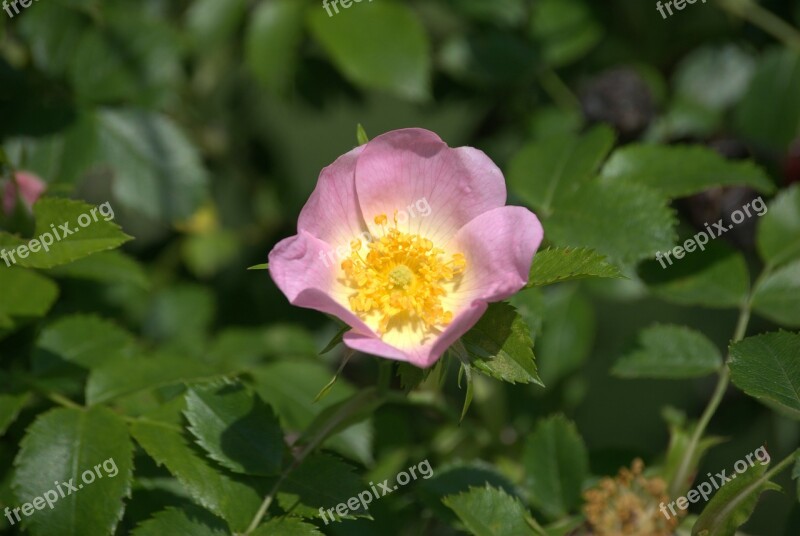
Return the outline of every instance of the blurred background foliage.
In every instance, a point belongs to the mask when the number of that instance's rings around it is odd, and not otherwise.
[[[507,174],[512,201],[548,213],[534,175],[552,140],[569,139],[596,123],[609,124],[619,145],[635,142],[706,145],[728,160],[753,159],[768,172],[769,184],[758,190],[783,189],[800,179],[800,45],[796,33],[752,15],[747,1],[698,2],[664,21],[651,1],[615,0],[377,0],[355,4],[330,17],[317,0],[45,0],[0,21],[0,141],[13,167],[34,172],[47,182],[49,195],[77,197],[95,205],[110,200],[123,231],[135,238],[120,251],[101,253],[49,271],[59,290],[44,310],[21,315],[12,329],[0,323],[0,385],[17,382],[13,372],[32,377],[38,388],[80,400],[86,372],[58,355],[63,337],[112,337],[105,347],[145,355],[158,374],[134,367],[126,385],[97,385],[97,400],[115,395],[117,407],[138,416],[175,394],[175,386],[121,397],[141,386],[205,377],[240,366],[249,367],[253,387],[277,412],[285,429],[299,433],[325,408],[375,382],[375,359],[353,358],[328,397],[316,405],[311,400],[330,379],[342,357],[341,348],[318,356],[339,328],[323,315],[291,307],[264,272],[248,272],[278,240],[294,233],[297,214],[313,188],[320,169],[354,146],[357,123],[371,135],[413,125],[434,130],[452,146],[469,145],[485,150]],[[736,320],[734,311],[666,303],[645,291],[634,269],[654,240],[668,249],[675,237],[654,235],[641,247],[635,221],[617,246],[603,251],[626,269],[629,280],[570,283],[518,295],[513,301],[531,327],[540,374],[546,386],[510,385],[477,376],[472,407],[461,425],[457,420],[465,393],[456,386],[457,367],[438,367],[407,403],[388,404],[326,445],[366,469],[365,482],[429,457],[437,474],[453,464],[467,481],[482,471],[519,483],[524,440],[543,417],[562,412],[575,422],[589,450],[592,475],[613,474],[637,456],[656,463],[670,440],[662,412],[667,406],[698,416],[710,396],[713,380],[623,380],[609,374],[616,360],[634,347],[638,331],[656,322],[692,325],[725,350]],[[698,474],[727,467],[765,441],[777,453],[789,453],[800,441],[798,422],[773,412],[738,391],[730,391],[708,432],[728,438],[705,457]],[[426,481],[403,497],[374,504],[374,522],[350,521],[323,529],[330,534],[456,534],[440,496],[458,489],[445,479]],[[134,462],[143,472],[117,533],[123,534],[167,505],[183,504],[186,495],[167,482],[168,475],[139,451]],[[682,235],[741,206],[754,190],[734,187],[672,196]],[[745,530],[758,535],[796,535],[800,529],[800,504],[789,495],[767,494]],[[0,505],[17,504],[10,492],[11,464],[26,428],[49,401],[27,397],[0,444]],[[751,224],[726,237],[752,267],[757,263]],[[800,2],[767,0],[760,5],[790,25],[800,25]],[[586,245],[570,233],[589,232],[555,219],[547,229],[565,245]],[[752,334],[776,328],[760,316],[751,323]],[[122,328],[137,335],[135,344],[112,338]],[[76,314],[92,315],[72,326]],[[0,303],[11,290],[0,286]],[[0,517],[0,531],[13,531]]]

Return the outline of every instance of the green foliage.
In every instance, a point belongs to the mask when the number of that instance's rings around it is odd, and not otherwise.
[[[544,60],[549,64],[555,67],[563,66],[579,59],[595,46],[602,36],[602,28],[593,18],[591,13],[585,3],[581,0],[546,0],[536,3],[532,16],[531,33],[542,44]]]
[[[157,463],[164,466],[174,476],[199,504],[224,519],[232,530],[244,530],[259,507],[261,502],[259,488],[252,482],[221,471],[192,449],[188,438],[182,428],[180,418],[174,418],[186,406],[180,398],[176,401],[132,424],[130,429],[133,437],[146,453]]]
[[[750,162],[730,162],[710,149],[694,146],[629,145],[614,152],[603,168],[601,176],[604,181],[613,182],[619,181],[648,186],[671,198],[683,197],[705,191],[714,187],[738,185],[745,185],[766,193],[774,192],[774,186],[762,169]]]
[[[742,255],[716,242],[711,242],[701,254],[689,253],[682,259],[673,259],[674,265],[669,265],[665,260],[666,269],[658,262],[652,261],[643,265],[640,274],[651,292],[664,300],[682,305],[694,305],[719,308],[737,308],[745,299],[749,286],[747,265]]]
[[[71,362],[87,369],[97,368],[104,364],[132,358],[137,348],[137,343],[132,335],[109,320],[97,316],[75,315],[61,318],[53,324],[48,326],[40,333],[37,343],[37,351],[52,356]]]
[[[277,419],[270,409],[258,396],[248,392],[243,386],[230,383],[216,383],[191,387],[186,396],[186,417],[190,424],[189,429],[210,457],[235,473],[255,475],[273,475],[279,472],[283,456],[283,435]]]
[[[796,260],[771,274],[758,285],[755,291],[753,303],[755,310],[760,314],[782,325],[794,327],[800,327],[800,309],[796,306],[800,298],[800,260]]]
[[[512,383],[534,383],[543,385],[538,375],[532,348],[533,344],[527,325],[512,306],[505,303],[490,304],[489,310],[482,318],[462,339],[469,356],[471,366],[485,375]]]
[[[800,56],[797,52],[789,50],[773,49],[764,55],[754,74],[748,90],[736,108],[736,125],[740,133],[747,138],[762,144],[785,148],[800,132],[800,103],[791,96],[800,94]]]
[[[800,327],[800,197],[797,185],[800,126],[797,14],[741,0],[696,3],[690,16],[663,20],[651,6],[619,0],[446,0],[326,2],[291,0],[60,0],[34,3],[0,22],[0,249],[9,252],[104,205],[115,212],[40,250],[0,265],[0,533],[12,536],[95,535],[300,536],[390,534],[567,535],[605,532],[593,524],[584,493],[637,457],[648,460],[644,477],[667,481],[670,501],[696,486],[702,475],[763,444],[777,461],[768,474],[757,466],[719,490],[708,505],[695,505],[675,533],[732,534],[799,533],[785,498],[772,493],[742,529],[770,480],[796,462],[788,451],[800,410],[799,335],[777,329]],[[544,243],[532,261],[528,286],[505,303],[490,304],[484,316],[429,369],[361,354],[343,345],[348,324],[289,304],[264,265],[270,247],[293,233],[320,170],[370,137],[395,129],[415,126],[433,130],[452,147],[470,146],[486,152],[507,178],[507,204],[528,206],[544,224]],[[656,256],[739,208],[759,194],[770,208],[663,268]],[[112,458],[118,470],[42,508],[36,498]],[[392,492],[327,525],[319,514],[386,482]],[[36,203],[10,198],[15,170],[38,175],[46,189]],[[433,473],[402,484],[394,479],[428,459]],[[34,512],[13,525],[4,513],[30,501]],[[632,522],[660,515],[656,503],[644,503]],[[473,283],[469,276],[442,300],[445,308]],[[612,359],[639,335],[639,344],[615,364]],[[736,426],[743,416],[770,426]],[[618,523],[618,511],[608,508],[605,520]],[[749,396],[731,396],[729,381]],[[453,210],[465,209],[453,189]]]
[[[670,378],[677,379],[701,376],[716,372],[722,365],[722,357],[716,347],[702,334],[684,326],[664,325],[656,325],[643,330],[639,336],[640,348],[620,359],[611,371],[618,376],[629,378]]]
[[[758,237],[757,244],[762,258],[767,262],[776,266],[800,257],[800,186],[795,186],[782,192],[770,203],[768,212],[761,218],[758,229]]]
[[[589,180],[613,147],[614,141],[614,132],[607,127],[601,126],[593,129],[584,135],[562,134],[548,137],[528,144],[515,155],[509,167],[509,182],[518,194],[544,215],[548,215],[563,202],[565,197],[575,192]]]
[[[531,268],[527,287],[546,286],[554,283],[591,277],[612,278],[623,278],[619,268],[608,262],[604,256],[588,248],[566,248],[549,248],[539,252],[535,256]]]
[[[487,485],[485,488],[471,488],[468,492],[444,497],[443,502],[456,513],[469,532],[476,536],[499,536],[512,534],[521,536],[537,534],[528,522],[530,514],[516,498],[508,495],[501,489],[494,488]]]
[[[564,199],[561,206],[555,210],[552,217],[544,222],[545,235],[557,245],[592,248],[616,261],[629,264],[651,256],[653,251],[670,249],[675,239],[674,226],[674,215],[663,198],[655,191],[640,185],[616,183],[608,184],[592,181]]]
[[[345,16],[333,15],[333,19],[322,9],[311,10],[309,19],[311,31],[344,75],[356,83],[369,88],[389,91],[399,96],[419,100],[427,98],[430,90],[430,71],[429,40],[422,26],[412,11],[404,5],[393,1],[364,3],[348,11]],[[374,54],[374,50],[381,50],[382,54]]]
[[[735,534],[737,529],[747,521],[755,508],[760,495],[766,490],[780,490],[780,487],[765,479],[766,466],[758,464],[744,473],[736,475],[736,479],[729,482],[718,490],[706,506],[692,528],[692,536],[725,536]]]
[[[557,519],[574,510],[580,504],[583,481],[588,477],[588,453],[585,445],[574,424],[562,416],[555,416],[541,422],[527,440],[523,458],[526,474],[526,487],[530,495],[531,503],[551,519]]]
[[[95,253],[116,248],[133,238],[121,231],[119,226],[103,214],[109,214],[106,208],[100,209],[78,201],[44,198],[37,203],[34,208],[36,223],[34,234],[40,242],[38,246],[28,245],[28,241],[0,233],[0,245],[10,249],[24,245],[29,248],[30,254],[23,258],[18,252],[16,261],[19,266],[34,268],[49,268],[70,263]],[[49,234],[51,245],[45,246],[44,234]],[[83,221],[86,227],[78,224]],[[93,218],[91,210],[95,210]]]
[[[283,0],[277,2],[261,3],[256,9],[248,26],[245,44],[245,55],[248,68],[263,87],[277,94],[285,94],[291,85],[298,59],[298,46],[303,36],[303,6],[299,1]]]
[[[733,382],[746,393],[782,410],[796,418],[800,418],[800,362],[797,358],[800,353],[800,335],[786,332],[777,332],[748,338],[731,346],[731,354],[730,369]]]
[[[28,429],[15,462],[16,470],[13,486],[18,503],[32,502],[47,491],[56,488],[58,492],[49,496],[52,501],[58,500],[58,508],[47,508],[48,504],[39,503],[36,514],[27,519],[32,534],[45,535],[53,534],[98,536],[113,533],[124,511],[123,498],[128,497],[131,491],[133,446],[125,423],[118,415],[106,408],[94,408],[86,411],[62,408],[55,409],[41,415]],[[68,494],[68,488],[63,488],[65,496],[61,498],[56,482],[72,484],[77,489]],[[104,437],[102,442],[95,441],[99,437]]]

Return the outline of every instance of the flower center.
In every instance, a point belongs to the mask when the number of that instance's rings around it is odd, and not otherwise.
[[[464,256],[455,252],[447,262],[444,250],[435,247],[430,240],[419,235],[405,233],[397,229],[396,218],[394,228],[384,228],[387,220],[386,214],[375,217],[375,223],[383,228],[383,236],[368,243],[366,255],[362,255],[363,243],[358,239],[351,241],[352,254],[341,264],[345,277],[345,284],[356,291],[349,297],[350,308],[363,318],[377,314],[379,333],[385,333],[390,327],[403,322],[420,323],[426,329],[449,324],[453,316],[452,311],[445,311],[441,302],[446,293],[445,285],[452,282],[463,273],[466,263]]]

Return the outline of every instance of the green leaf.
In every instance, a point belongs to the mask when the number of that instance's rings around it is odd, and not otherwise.
[[[535,4],[532,16],[531,33],[536,39],[542,43],[544,58],[546,62],[555,67],[560,67],[571,63],[579,59],[591,50],[600,40],[603,34],[602,28],[594,19],[591,11],[582,0],[541,0]]]
[[[528,327],[524,320],[510,304],[499,302],[490,305],[486,312],[474,327],[461,338],[471,360],[472,367],[488,376],[511,383],[533,383],[543,385],[538,375],[533,350],[533,344]]]
[[[186,14],[186,26],[193,39],[196,49],[202,50],[206,47],[218,47],[234,34],[245,15],[247,7],[247,0],[233,0],[222,2],[215,0],[199,0],[191,4]]]
[[[697,473],[699,463],[708,450],[717,445],[726,442],[725,438],[713,436],[702,437],[693,450],[689,459],[687,461],[687,453],[697,426],[695,422],[687,423],[685,413],[667,407],[663,412],[670,429],[670,440],[661,474],[662,478],[669,483],[668,495],[675,498],[686,494],[693,482],[694,477]],[[677,474],[682,471],[681,475]]]
[[[229,475],[214,468],[191,448],[181,426],[174,423],[174,415],[185,408],[183,397],[178,397],[175,401],[131,425],[131,433],[138,443],[155,462],[166,467],[181,483],[189,492],[195,501],[227,521],[233,531],[244,531],[260,507],[263,498],[260,490],[255,487],[252,480]]]
[[[751,337],[732,345],[730,349],[730,369],[733,383],[748,394],[774,407],[778,407],[795,418],[800,418],[800,351],[800,335],[786,332],[778,332]]]
[[[466,461],[456,461],[437,468],[435,473],[431,477],[420,482],[419,494],[426,505],[430,508],[440,517],[447,519],[454,518],[453,513],[442,504],[442,497],[468,492],[471,487],[480,488],[486,486],[500,489],[508,494],[522,498],[514,485],[491,464],[478,460]]]
[[[581,502],[581,491],[584,479],[588,476],[588,453],[585,445],[574,424],[562,416],[555,416],[540,422],[526,442],[523,460],[526,474],[526,484],[532,504],[549,518],[557,519],[576,509]]]
[[[0,438],[4,435],[10,426],[17,418],[20,412],[30,400],[30,393],[14,394],[0,392]]]
[[[411,9],[397,2],[386,1],[370,3],[363,2],[352,6],[343,13],[329,15],[324,9],[311,9],[309,19],[311,32],[344,75],[357,85],[370,89],[385,90],[404,98],[414,100],[423,100],[429,96],[431,71],[430,46],[426,31]]]
[[[596,180],[584,184],[580,189],[560,200],[550,219],[544,221],[545,236],[556,245],[592,248],[616,261],[624,263],[632,263],[652,255],[654,251],[670,249],[675,241],[675,216],[662,195],[644,186],[618,183],[602,184]]]
[[[22,269],[0,266],[0,294],[2,298],[0,302],[0,315],[11,317],[40,317],[45,315],[55,302],[59,292],[57,285],[49,279],[34,272]]]
[[[89,22],[85,16],[78,11],[69,8],[63,5],[58,4],[49,9],[41,9],[37,7],[27,10],[24,17],[20,17],[19,26],[21,33],[31,45],[31,51],[35,62],[39,68],[53,76],[64,75],[74,55],[74,51],[78,45],[82,36],[88,31]]]
[[[687,254],[681,259],[671,257],[660,262],[652,261],[643,265],[640,271],[640,275],[652,293],[664,300],[682,305],[695,305],[719,308],[734,308],[739,306],[747,296],[749,285],[747,265],[743,256],[729,247],[717,242],[712,242],[705,247],[705,251],[695,251]]]
[[[619,377],[630,378],[680,379],[704,376],[719,370],[723,363],[722,357],[718,349],[701,333],[684,326],[670,325],[654,325],[643,330],[639,335],[640,348],[620,359],[611,372]]]
[[[149,278],[141,264],[137,261],[118,250],[97,253],[76,261],[50,269],[48,273],[57,278],[67,278],[87,280],[112,284],[116,283],[133,285],[141,289],[148,289],[150,285]]]
[[[115,3],[104,6],[102,28],[92,27],[83,32],[80,40],[72,51],[69,69],[70,83],[81,103],[110,103],[124,101],[146,106],[156,106],[168,104],[176,98],[175,92],[181,81],[181,68],[177,36],[164,19],[132,5]]]
[[[516,154],[511,162],[508,175],[509,184],[516,193],[545,217],[551,213],[554,205],[558,205],[567,195],[575,192],[591,178],[614,145],[614,131],[603,125],[594,128],[582,136],[566,133],[560,134],[530,143],[524,147]]]
[[[198,444],[206,450],[210,457],[235,473],[258,475],[274,475],[280,471],[284,450],[283,432],[274,413],[258,396],[248,391],[240,384],[226,383],[207,384],[190,387],[186,394],[187,409],[185,415],[190,424],[189,430],[197,439]]]
[[[797,480],[797,493],[798,501],[800,501],[800,457],[798,457],[793,470],[792,475],[793,479]]]
[[[137,348],[137,342],[131,334],[112,321],[95,316],[84,315],[64,316],[41,331],[37,343],[37,351],[48,353],[88,369],[96,368],[104,364],[131,358]]]
[[[774,321],[779,324],[792,327],[800,327],[800,258],[774,272],[761,282],[755,290],[753,301],[754,310],[759,314]]]
[[[352,467],[335,457],[319,453],[308,458],[286,478],[277,495],[278,502],[284,510],[291,511],[293,515],[311,519],[318,518],[320,508],[331,508],[340,503],[347,503],[348,499],[358,496],[366,487],[354,472]],[[365,511],[360,506],[354,510],[350,510],[352,515],[365,515]]]
[[[501,489],[491,487],[487,484],[485,488],[472,488],[467,492],[456,495],[447,496],[442,499],[443,503],[453,510],[470,533],[476,536],[534,536],[538,533],[533,530],[528,520],[532,518],[530,513],[517,498],[509,495]]]
[[[368,143],[370,140],[363,126],[359,123],[357,126],[357,142],[359,146]]]
[[[229,533],[224,523],[208,512],[198,507],[189,506],[181,509],[169,508],[156,514],[152,517],[138,526],[130,535],[135,536],[160,536],[171,535],[212,536],[227,536]]]
[[[252,534],[252,536],[325,536],[315,526],[303,521],[286,517],[271,519],[265,524],[258,527]]]
[[[758,225],[757,244],[759,252],[764,260],[773,266],[777,266],[794,259],[800,258],[800,185],[795,185],[790,188],[781,192],[769,205],[769,210],[761,219]]]
[[[533,260],[528,283],[525,288],[544,286],[559,282],[593,277],[608,278],[624,278],[620,268],[608,262],[605,256],[587,248],[556,247],[537,252]]]
[[[265,270],[269,270],[269,266],[268,262],[263,264],[255,265],[248,268],[248,270],[252,271]]]
[[[692,536],[733,536],[738,528],[748,520],[755,508],[761,493],[768,490],[781,490],[778,486],[764,479],[766,466],[759,464],[740,474],[734,474],[735,478],[720,488],[707,505],[692,528]]]
[[[190,217],[205,199],[207,194],[207,175],[197,150],[171,120],[165,116],[145,111],[108,109],[98,112],[98,122],[100,146],[99,160],[111,168],[113,177],[112,190],[119,203],[154,220],[162,222],[173,222]]]
[[[744,137],[782,152],[787,148],[790,142],[800,134],[800,100],[796,99],[800,91],[800,54],[787,48],[774,48],[765,54],[760,61],[747,92],[735,110],[735,123],[738,130]]]
[[[684,197],[717,187],[734,185],[749,186],[766,194],[775,190],[774,185],[765,172],[753,162],[729,161],[712,149],[696,145],[674,146],[634,144],[623,147],[614,152],[603,168],[600,179],[606,183],[624,182],[648,186],[671,198]]]
[[[732,44],[727,44],[720,46],[707,46],[695,49],[678,65],[674,78],[677,97],[711,110],[718,111],[724,110],[739,101],[748,87],[755,69],[755,60],[752,53],[742,47]]]
[[[253,369],[251,373],[254,379],[256,392],[277,412],[284,430],[299,432],[305,431],[323,411],[355,395],[358,391],[342,377],[331,388],[328,394],[316,404],[314,400],[321,389],[329,382],[332,372],[319,363],[295,360],[273,363]],[[370,422],[361,422],[329,438],[323,445],[347,457],[367,464],[372,462],[372,428]]]
[[[562,286],[546,294],[543,301],[541,333],[536,337],[536,349],[538,368],[545,385],[551,386],[561,379],[577,371],[589,355],[595,338],[596,326],[595,312],[592,305],[578,290],[576,286]]]
[[[23,259],[18,248],[15,256],[19,266],[36,268],[50,268],[72,262],[98,252],[113,249],[131,240],[112,219],[114,214],[112,206],[105,203],[98,208],[80,201],[52,198],[42,198],[33,206],[36,222],[34,234],[36,238],[30,242],[17,237],[0,234],[0,247],[7,246],[14,248],[25,247]]]
[[[90,374],[86,386],[86,402],[90,405],[99,404],[105,402],[146,389],[150,390],[178,383],[206,379],[216,376],[216,372],[208,366],[191,359],[183,357],[160,356],[132,359],[111,362],[93,369]]]
[[[85,410],[59,408],[43,414],[28,428],[15,462],[14,488],[19,504],[38,501],[37,497],[49,494],[54,503],[52,509],[43,501],[30,517],[25,520],[31,534],[46,536],[57,534],[67,536],[107,536],[113,533],[124,512],[123,498],[129,497],[131,492],[133,447],[125,423],[120,416],[105,408],[93,408]],[[56,482],[72,484],[77,490],[61,498],[56,490]],[[66,493],[67,489],[62,483],[62,488]]]
[[[262,3],[255,8],[246,31],[245,42],[245,62],[250,71],[263,87],[275,94],[283,95],[291,88],[303,36],[303,4],[294,0],[279,0],[274,2]]]

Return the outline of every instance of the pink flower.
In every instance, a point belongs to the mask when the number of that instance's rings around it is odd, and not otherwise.
[[[46,189],[46,184],[37,176],[29,172],[21,171],[17,171],[15,174],[16,181],[19,187],[19,193],[22,199],[29,208],[35,203]],[[13,180],[8,180],[5,185],[2,198],[2,204],[3,210],[6,215],[11,215],[17,202],[17,190]]]
[[[428,368],[484,315],[489,303],[509,298],[526,284],[533,257],[544,235],[537,217],[526,208],[506,206],[506,185],[500,169],[481,151],[467,147],[451,149],[434,133],[419,128],[388,132],[340,157],[322,172],[314,192],[299,216],[298,234],[279,242],[269,255],[271,277],[292,304],[337,316],[352,328],[344,337],[345,344],[355,350]]]

